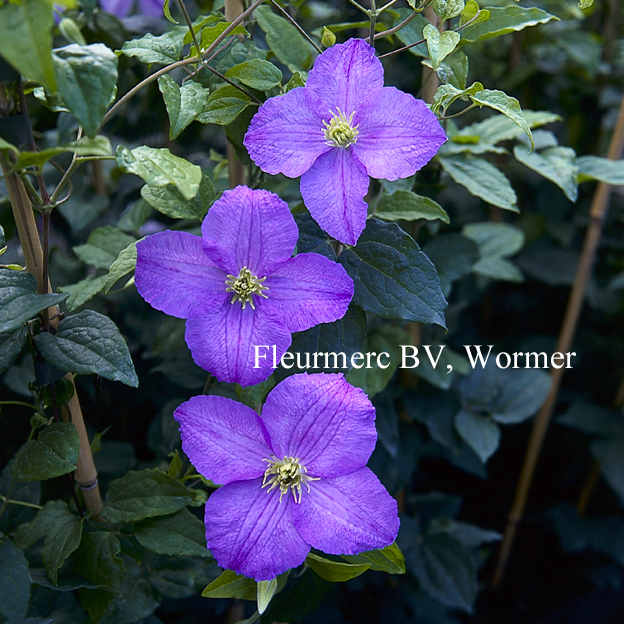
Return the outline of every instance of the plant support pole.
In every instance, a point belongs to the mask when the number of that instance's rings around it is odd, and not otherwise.
[[[31,203],[21,179],[14,173],[7,175],[8,168],[2,160],[2,168],[18,233],[25,259],[27,270],[36,278],[39,292],[51,292],[49,281],[44,289],[43,276],[43,252]],[[80,405],[76,391],[73,375],[69,373],[64,377],[74,386],[74,393],[71,399],[61,410],[63,420],[72,422],[78,431],[80,442],[78,461],[74,476],[75,481],[81,489],[87,510],[91,512],[92,517],[98,517],[102,510],[102,502],[98,484],[97,475]],[[48,317],[53,328],[58,325],[58,311],[55,307],[48,309]]]
[[[493,588],[497,587],[502,579],[515,535],[517,526],[522,518],[535,468],[543,442],[555,405],[564,369],[555,368],[550,370],[551,380],[551,389],[534,422],[530,439],[509,517],[492,582]],[[588,280],[593,266],[596,252],[607,213],[611,188],[609,184],[599,182],[590,208],[590,222],[586,235],[580,260],[555,351],[562,353],[569,352],[573,341],[578,320],[585,297]],[[624,145],[624,99],[620,106],[618,117],[611,140],[607,156],[611,160],[618,160],[621,156]]]

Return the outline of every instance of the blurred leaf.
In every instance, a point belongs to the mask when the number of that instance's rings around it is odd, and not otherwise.
[[[101,42],[84,46],[73,44],[54,50],[53,57],[59,91],[64,103],[80,123],[88,137],[95,137],[101,122],[116,92],[117,76],[117,56]]]
[[[85,244],[74,247],[73,250],[77,257],[83,262],[94,266],[99,269],[109,270],[110,266],[114,262],[121,251],[125,249],[136,240],[134,237],[127,234],[119,228],[111,226],[105,226],[93,230],[89,235]]]
[[[624,438],[624,417],[621,412],[614,409],[607,409],[586,401],[580,400],[576,400],[557,420],[558,423],[584,431],[585,433],[607,437],[618,436]]]
[[[189,201],[185,199],[175,186],[167,186],[160,188],[146,185],[141,188],[141,196],[157,211],[173,219],[203,219],[215,198],[215,190],[211,180],[206,174],[202,174],[201,180],[198,191],[195,197]]]
[[[177,512],[193,500],[194,492],[166,474],[157,469],[147,469],[139,471],[130,471],[125,475],[111,483],[107,494],[104,514],[107,520],[114,523],[123,523],[134,522],[156,516],[165,516]]]
[[[173,29],[169,32],[157,37],[149,33],[141,38],[125,42],[120,51],[127,56],[131,57],[135,57],[141,62],[147,64],[155,63],[159,64],[166,65],[176,62],[180,59],[184,45],[183,42],[183,36],[188,30],[186,26]]]
[[[613,160],[590,155],[577,158],[576,162],[578,169],[578,183],[583,182],[589,179],[599,181],[616,186],[624,185],[624,159],[618,160]]]
[[[460,234],[443,234],[431,239],[422,250],[435,265],[441,284],[442,291],[445,297],[449,296],[453,282],[470,273],[473,266],[479,258],[479,252],[476,243],[470,239]]]
[[[0,333],[0,374],[11,366],[20,353],[26,342],[27,334],[27,330],[25,326],[21,326],[10,332]]]
[[[332,582],[344,582],[356,577],[364,573],[371,567],[371,563],[345,563],[333,561],[320,556],[313,553],[309,553],[306,558],[306,562],[309,567],[323,579]]]
[[[105,284],[104,290],[107,294],[114,284],[122,277],[135,270],[137,257],[136,244],[139,241],[134,241],[127,247],[120,251],[117,257],[110,267]]]
[[[362,346],[362,352],[364,356],[348,374],[347,379],[352,385],[362,388],[370,398],[384,389],[399,366],[401,359],[401,345],[411,344],[410,335],[404,330],[389,324],[380,324],[366,338]],[[372,354],[371,360],[366,359],[368,354]],[[381,366],[378,366],[378,359]]]
[[[490,16],[488,20],[467,26],[461,33],[461,43],[470,43],[506,34],[553,20],[558,20],[558,18],[540,9],[533,7],[527,8],[516,5],[511,5],[503,7],[489,7]]]
[[[196,117],[197,121],[204,124],[213,123],[219,125],[226,125],[235,120],[238,116],[250,103],[250,99],[247,94],[230,85],[226,85],[211,93],[203,109]]]
[[[246,86],[262,91],[267,91],[281,83],[282,77],[282,73],[274,64],[264,60],[258,59],[253,59],[232,67],[226,72],[225,76],[231,79],[237,79]]]
[[[187,81],[180,86],[166,73],[158,78],[158,85],[163,97],[170,123],[169,139],[173,140],[204,110],[207,105],[210,92],[198,83],[192,80]]]
[[[500,430],[498,426],[490,417],[481,415],[473,412],[461,409],[455,417],[455,426],[458,433],[475,452],[484,464],[497,449],[500,441]]]
[[[578,168],[576,162],[576,155],[573,149],[559,146],[546,149],[540,153],[535,152],[527,153],[524,148],[517,145],[514,149],[514,156],[520,162],[557,185],[571,202],[575,202],[578,195],[577,180]]]
[[[517,197],[506,176],[493,165],[487,161],[471,155],[457,155],[440,158],[440,162],[445,171],[458,183],[465,187],[470,193],[482,199],[488,203],[513,212],[520,212],[516,206]]]
[[[284,18],[275,14],[267,5],[257,7],[255,14],[259,27],[266,33],[266,41],[269,47],[281,62],[289,68],[291,72],[308,68],[311,62],[310,45],[294,26]]]
[[[26,271],[18,271],[4,268],[0,268],[0,334],[6,334],[17,329],[44,309],[55,306],[67,298],[66,294],[37,294],[37,286],[35,278]]]
[[[118,166],[127,173],[132,173],[139,176],[149,185],[155,187],[165,187],[170,184],[174,184],[186,200],[192,200],[197,194],[202,177],[202,173],[199,166],[191,164],[188,160],[172,155],[168,149],[164,148],[159,149],[142,146],[129,150],[121,145],[117,147],[116,158]]]
[[[421,14],[417,14],[408,24],[396,33],[397,38],[405,45],[410,45],[416,42],[424,39],[423,30],[429,23],[427,19]],[[393,12],[397,15],[392,23],[392,27],[395,27],[409,17],[413,15],[413,10],[406,8],[400,8]],[[429,52],[425,41],[424,43],[409,48],[409,52],[413,55],[420,57],[427,57]],[[367,24],[362,27],[366,28]]]
[[[45,480],[59,476],[75,470],[79,451],[79,439],[77,430],[72,423],[63,422],[52,424],[44,428],[39,435],[38,440],[29,440],[19,449],[11,468],[11,472],[14,478],[19,481],[34,481]]]
[[[82,280],[72,285],[59,287],[59,291],[63,293],[70,293],[66,303],[68,311],[73,312],[95,296],[104,289],[107,281],[107,275],[103,275],[98,277],[89,276]]]
[[[6,4],[1,7],[0,32],[0,56],[4,57],[14,68],[26,78],[42,85],[48,92],[52,93],[56,91],[55,71],[52,58],[52,35],[51,31],[54,24],[52,4],[41,0],[23,0],[23,2]]]
[[[203,597],[216,598],[235,598],[254,601],[257,599],[257,584],[254,580],[238,574],[230,570],[226,570],[215,580],[206,587],[201,594]]]
[[[430,198],[418,195],[410,191],[399,190],[390,195],[385,195],[380,199],[374,216],[386,221],[397,221],[402,219],[409,221],[421,219],[430,220],[440,220],[444,223],[450,223],[449,217],[445,210],[438,204]]]
[[[503,536],[496,531],[483,529],[475,525],[448,518],[434,518],[429,524],[427,530],[429,533],[440,532],[444,532],[456,539],[467,548],[477,548],[483,545],[483,544],[501,540]]]
[[[338,259],[355,282],[353,302],[366,310],[384,318],[396,318],[427,323],[435,323],[444,327],[443,311],[447,305],[441,291],[439,279],[433,265],[410,236],[393,223],[384,223],[375,219],[370,219],[356,246],[346,249]]]
[[[4,621],[25,618],[27,613],[31,594],[31,579],[28,568],[28,563],[22,552],[16,548],[8,538],[0,534],[0,618]]]
[[[93,138],[87,137],[83,137],[77,141],[64,145],[35,152],[21,151],[19,157],[15,163],[15,167],[20,169],[32,166],[41,166],[50,159],[61,153],[70,152],[74,153],[79,156],[86,156],[90,155],[101,156],[109,156],[113,153],[109,138],[102,136],[97,136]]]
[[[613,490],[624,504],[624,437],[619,437],[609,440],[596,440],[591,445],[591,449],[592,453],[600,465],[601,471],[605,479]]]
[[[210,558],[212,554],[206,549],[205,525],[185,508],[172,515],[159,517],[143,520],[135,525],[134,530],[135,537],[143,547],[150,551],[165,555],[175,556],[186,555]]]
[[[115,323],[107,317],[93,311],[86,310],[77,314],[66,317],[60,322],[56,335],[44,331],[35,337],[36,344],[44,359],[61,369],[79,374],[89,374],[93,373],[114,381],[119,381],[133,387],[138,387],[138,380],[128,348]]]
[[[370,569],[374,571],[381,571],[390,574],[405,574],[405,563],[403,555],[396,542],[387,547],[364,552],[357,555],[340,555],[350,563],[370,564]]]

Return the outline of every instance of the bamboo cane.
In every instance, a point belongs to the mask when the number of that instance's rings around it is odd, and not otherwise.
[[[518,524],[522,518],[535,468],[543,442],[555,405],[564,369],[554,369],[550,370],[551,380],[551,389],[534,422],[530,439],[509,517],[492,582],[492,587],[497,587],[502,580]],[[594,262],[596,252],[608,208],[611,186],[600,181],[596,189],[590,209],[590,223],[587,231],[579,264],[555,351],[563,353],[569,352],[575,335],[577,324],[585,296],[588,281]],[[617,121],[611,140],[607,156],[611,160],[620,159],[624,145],[624,99],[621,104]]]

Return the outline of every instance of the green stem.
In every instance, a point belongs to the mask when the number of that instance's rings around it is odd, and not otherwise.
[[[375,40],[383,38],[388,36],[397,32],[410,23],[414,19],[419,15],[419,11],[414,11],[413,13],[395,27],[374,35]]]
[[[368,16],[370,16],[370,11],[362,6],[355,0],[348,0],[350,3]]]
[[[376,0],[370,0],[371,7],[370,12],[370,26],[369,45],[374,48],[374,39],[376,23],[378,12],[376,8]]]
[[[44,508],[40,505],[23,501],[14,500],[4,496],[0,494],[0,499],[4,500],[4,504],[12,504],[19,505],[40,510]]]
[[[284,16],[287,20],[291,22],[308,41],[319,53],[322,53],[322,49],[317,45],[305,31],[290,15],[289,13],[274,0],[269,0]]]
[[[35,405],[20,401],[0,401],[0,406],[3,405],[13,405],[26,407],[31,408],[37,411],[38,409],[36,405]]]

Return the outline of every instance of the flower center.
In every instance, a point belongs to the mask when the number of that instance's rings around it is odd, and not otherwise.
[[[284,494],[291,490],[296,503],[301,502],[301,495],[302,491],[301,484],[305,483],[308,493],[310,490],[309,481],[319,480],[319,478],[314,478],[307,475],[307,469],[299,463],[298,458],[286,457],[280,460],[273,456],[269,459],[262,460],[269,464],[264,474],[262,488],[270,486],[267,493],[278,487],[280,488],[280,504]]]
[[[269,298],[261,291],[268,290],[268,287],[262,285],[266,277],[260,279],[252,274],[247,267],[243,267],[240,271],[238,276],[228,275],[225,283],[227,284],[226,292],[233,292],[234,295],[231,301],[232,304],[239,300],[242,302],[242,308],[243,310],[248,302],[253,310],[255,310],[253,295],[257,295],[265,298]]]
[[[332,113],[332,117],[328,123],[323,120],[325,128],[324,132],[327,144],[333,147],[341,147],[345,148],[356,142],[357,137],[359,133],[358,129],[359,125],[353,126],[353,122],[354,112],[347,118],[345,114],[339,108],[336,113]]]

